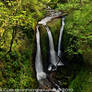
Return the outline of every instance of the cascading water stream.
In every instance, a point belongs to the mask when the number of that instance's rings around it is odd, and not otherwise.
[[[60,29],[60,32],[58,45],[58,57],[61,58],[61,53],[62,55],[61,48],[62,38],[64,27],[65,23],[64,22],[65,18],[62,18],[62,25]],[[65,65],[61,62],[59,62],[58,65]]]
[[[37,28],[36,32],[37,30],[36,34],[37,48],[36,56],[35,61],[35,66],[37,79],[39,81],[46,78],[46,74],[43,70],[42,60],[41,55],[40,41],[40,35],[39,30],[39,26],[37,26]]]
[[[61,46],[62,38],[64,27],[65,24],[64,23],[65,18],[62,18],[62,25],[60,31],[59,39],[58,46],[58,56],[61,57]]]
[[[50,71],[51,70],[53,65],[56,66],[57,62],[56,59],[56,54],[54,48],[53,38],[50,30],[48,26],[46,26],[46,29],[48,34],[49,40],[50,52],[50,60],[51,64],[48,69]]]

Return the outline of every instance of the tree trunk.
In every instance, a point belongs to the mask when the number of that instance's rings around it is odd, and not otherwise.
[[[10,53],[12,49],[12,47],[16,34],[16,29],[13,28],[12,37],[9,50],[8,53]]]
[[[82,0],[80,0],[80,5],[82,5]]]

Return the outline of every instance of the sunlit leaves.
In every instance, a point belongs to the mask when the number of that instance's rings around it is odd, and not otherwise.
[[[65,31],[69,37],[67,47],[67,49],[65,48],[70,54],[79,54],[77,53],[83,54],[83,51],[84,53],[86,47],[82,47],[84,46],[88,46],[92,47],[92,38],[91,34],[92,36],[92,30],[91,32],[92,28],[92,15],[91,17],[92,13],[92,11],[91,7],[92,9],[91,4],[92,6],[91,2],[90,4],[85,4],[85,6],[83,6],[77,10],[73,10],[72,13],[70,13],[66,19],[65,30]],[[63,9],[65,7],[64,5]],[[71,8],[70,6],[69,9]],[[62,4],[61,5],[62,7]]]

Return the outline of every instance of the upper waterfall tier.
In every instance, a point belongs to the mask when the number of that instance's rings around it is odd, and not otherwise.
[[[52,11],[51,11],[50,15],[44,18],[40,21],[39,20],[38,24],[41,24],[45,26],[47,23],[56,18],[61,18],[67,15],[67,13],[58,12]]]

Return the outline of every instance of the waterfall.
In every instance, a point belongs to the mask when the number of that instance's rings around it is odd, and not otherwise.
[[[51,64],[48,69],[49,71],[52,70],[52,66],[56,66],[57,62],[56,61],[56,54],[54,48],[53,38],[50,30],[48,26],[46,26],[47,34],[48,32],[49,41],[50,53],[50,60]]]
[[[64,19],[66,18],[62,18],[62,25],[60,31],[59,39],[58,48],[58,56],[61,56],[61,46],[62,38],[64,27]]]
[[[60,32],[58,45],[58,57],[61,58],[61,46],[62,38],[64,27],[65,24],[64,23],[65,18],[62,18],[62,25],[60,29]],[[63,65],[63,63],[61,62],[57,65]]]
[[[36,32],[37,30],[36,35],[37,49],[35,61],[35,67],[37,76],[37,80],[41,80],[46,78],[46,74],[43,70],[42,60],[41,55],[41,50],[40,43],[40,39],[39,26],[37,26],[37,28]]]

